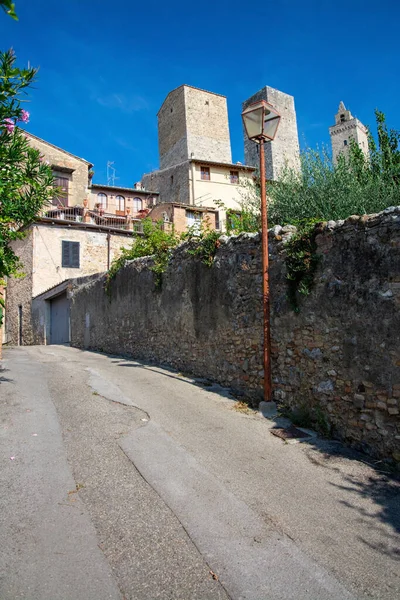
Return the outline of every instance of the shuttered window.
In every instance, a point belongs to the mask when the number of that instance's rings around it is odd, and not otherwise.
[[[62,241],[62,267],[69,268],[80,268],[80,243],[78,242],[66,241]]]
[[[59,176],[56,174],[54,174],[54,187],[57,188],[57,193],[52,199],[52,204],[56,206],[63,206],[67,207],[68,205],[69,183],[69,179],[65,177]]]

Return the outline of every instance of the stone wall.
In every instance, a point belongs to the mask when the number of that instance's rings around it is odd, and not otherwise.
[[[27,133],[30,145],[39,150],[44,157],[50,164],[55,175],[69,179],[68,206],[82,205],[84,199],[88,197],[88,173],[89,169],[92,165],[87,161],[65,151],[31,134]]]
[[[162,170],[159,170],[143,175],[142,180],[142,184],[146,189],[150,189],[159,193],[159,200],[161,203],[166,202],[174,202],[188,204],[190,195],[189,183],[190,161],[185,162]]]
[[[272,356],[273,385],[276,399],[289,407],[307,407],[319,423],[325,422],[334,436],[344,439],[373,454],[399,457],[400,447],[400,207],[369,217],[352,217],[343,222],[331,222],[319,227],[317,239],[320,260],[312,293],[302,300],[300,312],[296,315],[288,304],[283,242],[291,229],[275,227],[270,233]],[[260,240],[258,235],[243,235],[222,239],[213,266],[209,268],[189,254],[185,245],[177,249],[163,278],[161,290],[155,287],[150,259],[140,259],[129,264],[117,276],[112,285],[111,304],[104,292],[104,281],[90,282],[74,291],[71,308],[72,342],[75,346],[107,351],[168,364],[180,370],[217,381],[248,397],[255,403],[262,398],[262,320]]]
[[[25,239],[13,241],[12,246],[14,251],[18,256],[23,266],[21,272],[22,277],[16,278],[9,278],[7,282],[5,320],[4,326],[6,334],[7,343],[17,345],[21,343],[23,345],[29,345],[33,343],[31,315],[31,305],[33,281],[33,234],[32,229],[28,229]]]

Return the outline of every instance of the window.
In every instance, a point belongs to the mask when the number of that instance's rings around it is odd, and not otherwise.
[[[201,225],[201,213],[196,211],[186,210],[186,213],[187,227],[191,229],[193,233],[200,233]]]
[[[216,211],[215,216],[215,228],[216,230],[220,230],[220,218],[219,211]]]
[[[172,186],[174,182],[174,178],[172,174],[170,177],[170,185]]]
[[[342,114],[340,116],[340,122],[345,122],[345,116],[346,115]]]
[[[230,171],[230,182],[233,184],[238,184],[239,182],[239,172],[237,171]]]
[[[98,193],[97,196],[97,201],[100,205],[100,209],[101,208],[105,210],[107,207],[108,199],[106,194],[104,193]]]
[[[62,267],[67,268],[80,268],[80,242],[64,241],[63,239],[62,244]]]
[[[204,180],[210,180],[210,169],[209,167],[201,166],[201,179]]]
[[[134,198],[133,199],[133,212],[136,213],[142,210],[142,201],[140,198],[136,197]]]
[[[52,200],[52,204],[56,206],[60,205],[64,206],[68,206],[68,186],[69,182],[68,178],[60,176],[54,173],[54,187],[60,188],[55,195]]]
[[[346,140],[344,140],[343,144],[344,142],[344,146],[347,146],[348,145],[348,141]]]
[[[116,210],[121,212],[125,212],[125,197],[121,196],[122,195],[117,195],[116,198]]]

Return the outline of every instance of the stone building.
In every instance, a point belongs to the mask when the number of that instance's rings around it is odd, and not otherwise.
[[[330,127],[329,130],[331,140],[333,161],[336,162],[339,154],[347,155],[349,150],[351,140],[355,141],[367,157],[369,151],[368,138],[368,132],[366,127],[356,118],[352,116],[351,112],[347,109],[341,100],[338,111],[335,117],[335,125]]]
[[[163,227],[165,231],[169,231],[173,229],[178,234],[186,232],[189,229],[200,229],[202,224],[211,230],[219,229],[220,225],[218,220],[220,212],[212,208],[195,206],[170,202],[171,203],[162,203],[158,204],[150,211],[149,216],[153,222],[158,222],[163,221]]]
[[[83,201],[88,198],[90,179],[90,175],[93,164],[82,158],[80,158],[30,133],[25,132],[30,145],[40,151],[41,155],[51,166],[55,179],[55,185],[61,189],[60,193],[54,196],[53,201],[53,207],[83,205]]]
[[[48,293],[49,309],[55,308],[50,303],[57,298],[57,310],[50,311],[53,323],[48,322],[48,336],[43,338],[39,336],[42,326],[33,326],[31,307],[33,299],[49,289],[64,283],[70,279],[106,271],[114,258],[118,256],[122,247],[130,245],[132,238],[132,232],[114,230],[108,227],[73,221],[69,222],[44,217],[39,219],[27,229],[25,238],[12,243],[23,265],[24,278],[9,278],[6,290],[6,304],[4,334],[4,341],[12,345],[28,345],[37,343],[68,342],[69,330],[60,330],[60,324],[67,322],[69,306],[66,302],[65,287],[61,293],[57,287],[55,295]]]
[[[120,253],[121,247],[130,245],[134,229],[141,231],[141,220],[155,203],[158,195],[147,192],[139,183],[135,189],[91,184],[91,163],[27,132],[29,143],[39,150],[44,159],[51,165],[58,190],[55,194],[51,206],[46,206],[36,221],[26,231],[26,237],[13,243],[14,250],[20,258],[25,276],[21,278],[9,278],[6,291],[5,325],[3,329],[3,342],[13,344],[44,343],[68,337],[69,333],[66,329],[68,304],[65,300],[65,290],[61,293],[59,288],[69,279],[106,271],[115,257]],[[56,291],[54,298],[51,291],[47,293],[47,301],[54,307],[58,298],[57,309],[50,311],[46,337],[38,339],[36,331],[42,331],[41,327],[32,327],[32,299],[56,286]],[[64,323],[64,331],[59,330],[60,323]]]
[[[294,101],[294,97],[290,95],[270,87],[266,86],[260,90],[244,102],[242,106],[243,110],[251,104],[261,100],[264,100],[273,105],[276,110],[280,113],[281,118],[275,139],[272,143],[266,143],[265,148],[266,176],[268,180],[278,180],[283,169],[287,166],[296,170],[300,169],[300,157],[297,124]],[[259,163],[259,146],[254,142],[249,140],[244,130],[244,137],[245,159],[246,164],[258,167]]]
[[[114,214],[117,216],[125,216],[129,214],[134,218],[141,218],[146,215],[151,208],[157,203],[158,193],[145,190],[139,183],[132,188],[113,186],[98,184],[92,184],[89,190],[89,201],[88,208],[93,209],[97,208],[103,210],[108,214]]]
[[[225,96],[186,85],[182,85],[168,94],[158,113],[158,126],[160,169],[143,176],[142,183],[145,188],[158,191],[160,203],[169,202],[213,209],[219,211],[218,221],[221,228],[225,227],[226,209],[239,210],[242,199],[241,189],[251,179],[256,168],[232,162],[227,106]]]

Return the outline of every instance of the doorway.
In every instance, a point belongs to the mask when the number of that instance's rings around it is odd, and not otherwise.
[[[70,342],[70,301],[67,297],[66,293],[54,297],[50,302],[50,344],[65,344]]]

